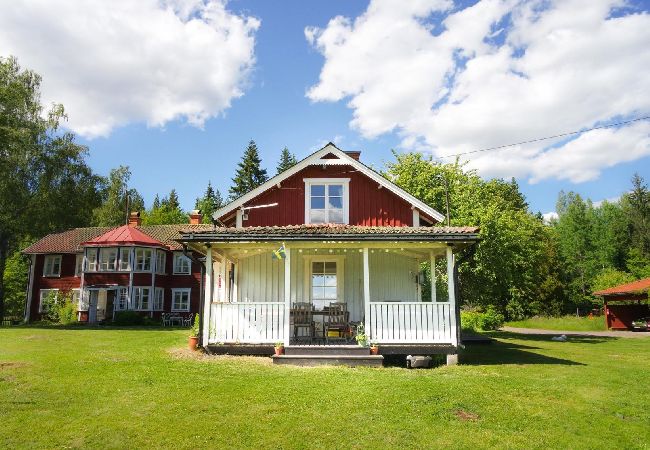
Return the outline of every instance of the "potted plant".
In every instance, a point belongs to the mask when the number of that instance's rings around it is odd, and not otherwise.
[[[368,346],[369,341],[368,337],[365,333],[365,329],[363,323],[362,323],[357,326],[357,328],[355,338],[359,346],[366,347]]]
[[[371,355],[378,355],[379,351],[379,347],[376,343],[372,342],[370,344],[370,351]]]
[[[196,350],[198,345],[200,321],[199,314],[196,314],[195,317],[194,322],[191,328],[189,337],[188,346],[190,350]]]
[[[275,346],[274,344],[275,355],[278,356],[284,354],[284,343],[282,342],[276,342]]]

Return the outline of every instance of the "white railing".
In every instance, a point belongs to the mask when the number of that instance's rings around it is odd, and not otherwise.
[[[370,339],[378,343],[456,343],[453,313],[450,303],[412,302],[370,302]]]
[[[281,302],[249,302],[244,303],[213,303],[211,307],[209,338],[209,343],[273,343],[284,340],[285,316],[285,304]]]

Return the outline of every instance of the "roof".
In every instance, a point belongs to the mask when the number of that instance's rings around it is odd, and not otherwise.
[[[163,246],[162,242],[153,238],[136,227],[127,225],[125,225],[112,229],[101,235],[89,241],[82,243],[83,246],[106,246],[129,245],[158,246]]]
[[[427,241],[431,240],[440,241],[473,241],[478,240],[479,227],[386,227],[331,224],[319,224],[317,225],[300,225],[234,228],[236,227],[224,227],[203,231],[183,229],[181,241],[185,242],[194,241],[201,241],[205,242],[216,241],[264,240],[271,241],[300,240],[319,240],[330,239],[343,241],[358,240],[388,240]]]
[[[49,234],[30,246],[23,250],[23,253],[30,254],[69,253],[77,253],[82,251],[82,244],[101,236],[112,230],[116,230],[123,227],[87,227],[83,228],[76,228],[58,233]],[[172,250],[179,250],[183,248],[177,240],[180,236],[180,230],[191,230],[195,232],[213,229],[212,225],[202,224],[197,225],[185,224],[176,224],[172,225],[157,225],[134,227],[130,228],[138,230],[153,240]]]
[[[646,278],[640,280],[598,291],[597,291],[592,294],[599,296],[619,295],[634,294],[641,294],[650,291],[650,278]]]
[[[218,219],[239,208],[274,186],[311,165],[348,165],[354,168],[407,202],[425,214],[440,222],[444,221],[444,216],[439,212],[410,194],[375,171],[338,148],[331,142],[324,147],[305,158],[292,167],[277,175],[258,187],[232,201],[214,213],[213,218]],[[327,154],[333,154],[337,158],[328,158]]]

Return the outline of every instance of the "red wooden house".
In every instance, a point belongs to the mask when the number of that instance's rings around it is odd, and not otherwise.
[[[451,354],[447,361],[453,362],[459,343],[459,322],[455,291],[454,253],[478,241],[478,228],[436,226],[445,219],[442,214],[417,199],[359,161],[359,152],[343,152],[331,143],[215,213],[213,229],[184,229],[180,241],[205,257],[207,267],[202,322],[202,344],[215,351],[267,351],[273,343],[283,342],[287,354],[273,360],[279,363],[312,363],[315,351],[319,361],[341,362],[343,356],[372,364],[376,362],[368,351],[345,347],[354,343],[354,334],[379,345],[382,353]],[[434,268],[429,297],[423,297],[422,262],[430,262]]]

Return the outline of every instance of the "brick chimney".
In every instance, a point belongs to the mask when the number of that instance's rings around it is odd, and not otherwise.
[[[192,210],[189,216],[190,220],[190,224],[195,225],[201,224],[202,222],[203,214],[202,216],[201,210]]]
[[[135,211],[130,213],[128,220],[128,225],[132,227],[141,226],[141,224],[142,220],[140,216],[140,212]]]
[[[345,151],[346,154],[352,158],[358,161],[360,160],[360,157],[361,151]]]

